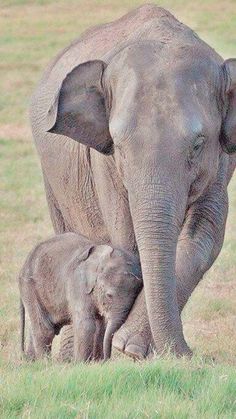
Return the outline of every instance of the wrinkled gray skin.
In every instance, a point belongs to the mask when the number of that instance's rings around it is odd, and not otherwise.
[[[153,5],[144,5],[114,22],[89,30],[56,57],[47,69],[33,97],[31,108],[31,118],[33,134],[42,165],[47,198],[55,231],[78,231],[93,239],[99,239],[139,253],[145,289],[138,298],[126,322],[114,336],[113,346],[137,358],[145,357],[153,337],[157,352],[162,353],[170,348],[178,356],[191,354],[183,335],[180,313],[194,289],[220,252],[223,242],[228,206],[227,185],[235,167],[236,133],[236,60],[225,61],[190,29],[178,21],[168,12]]]
[[[61,327],[72,322],[74,333],[74,361],[82,361],[97,360],[110,358],[113,334],[124,322],[136,298],[142,287],[141,272],[138,258],[129,252],[115,249],[107,245],[94,245],[83,236],[73,233],[66,233],[52,238],[39,244],[29,255],[19,276],[19,285],[21,297],[22,349],[24,352],[25,307],[29,316],[30,324],[30,337],[27,358],[34,359],[50,353],[54,336],[60,332]]]

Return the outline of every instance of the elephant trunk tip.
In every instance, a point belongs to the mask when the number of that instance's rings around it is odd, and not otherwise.
[[[105,362],[110,359],[112,351],[112,341],[114,334],[119,327],[120,324],[113,324],[112,322],[108,321],[108,322],[105,333],[103,343],[103,361]]]

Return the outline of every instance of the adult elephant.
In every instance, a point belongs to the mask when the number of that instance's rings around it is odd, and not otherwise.
[[[230,154],[236,152],[236,60],[225,61],[190,29],[178,21],[167,11],[153,5],[144,5],[114,22],[89,30],[58,55],[47,69],[32,99],[31,116],[33,134],[41,161],[48,203],[55,232],[78,231],[94,240],[99,240],[139,252],[144,282],[144,289],[126,322],[113,338],[113,346],[137,358],[145,357],[152,336],[158,353],[162,353],[170,348],[178,356],[191,353],[184,338],[180,316],[181,311],[199,281],[215,260],[222,246],[228,207],[227,185],[236,164]]]

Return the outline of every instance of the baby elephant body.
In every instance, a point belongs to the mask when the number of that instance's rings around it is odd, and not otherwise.
[[[22,337],[22,348],[24,352],[24,339],[25,307],[30,321],[30,338],[26,356],[31,359],[38,358],[51,351],[53,337],[60,332],[61,327],[72,322],[74,330],[74,360],[79,361],[88,361],[92,359],[106,359],[110,357],[111,351],[112,336],[125,320],[142,286],[140,267],[138,260],[135,256],[119,249],[114,249],[110,246],[93,244],[86,237],[73,233],[65,233],[54,237],[38,245],[29,255],[19,275],[19,285],[21,297]]]

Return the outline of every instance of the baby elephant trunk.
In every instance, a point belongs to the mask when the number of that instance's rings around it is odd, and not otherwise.
[[[106,361],[111,357],[112,341],[114,333],[117,331],[122,324],[125,319],[124,320],[119,319],[119,321],[114,321],[110,320],[108,321],[104,337],[103,343],[103,347],[104,361]]]

